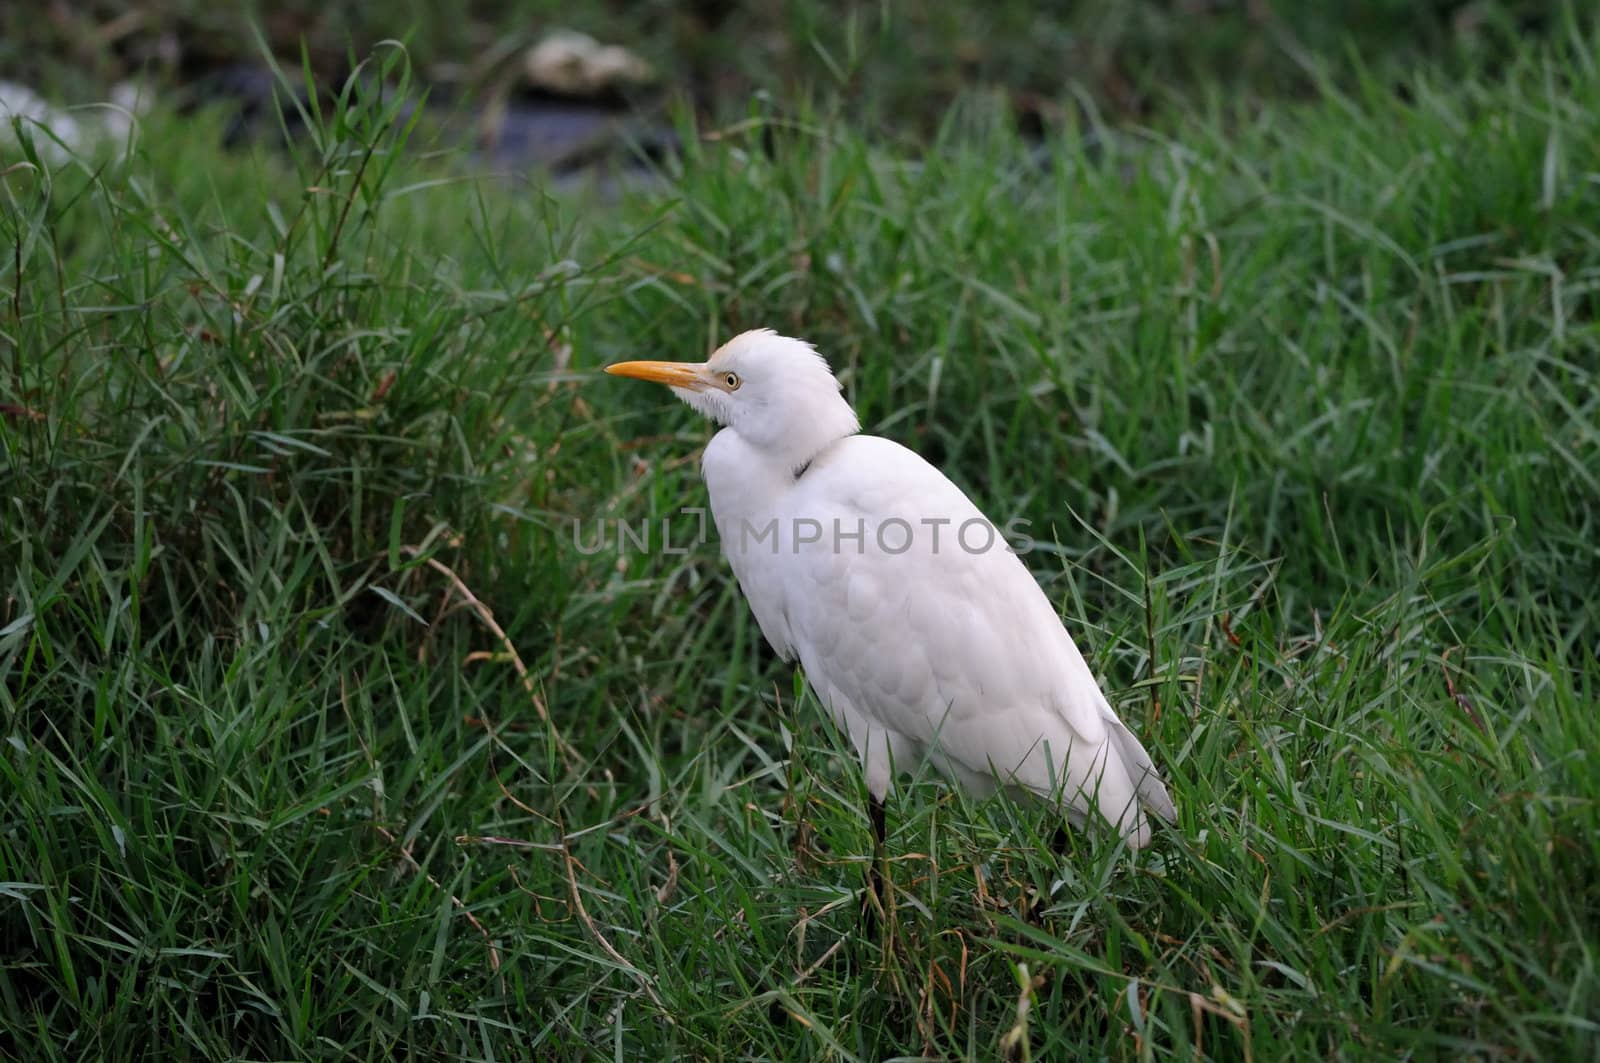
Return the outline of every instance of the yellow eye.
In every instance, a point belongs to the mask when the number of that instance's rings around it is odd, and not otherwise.
[[[739,377],[736,373],[730,372],[724,373],[723,381],[728,390],[735,390],[739,387],[741,382]]]

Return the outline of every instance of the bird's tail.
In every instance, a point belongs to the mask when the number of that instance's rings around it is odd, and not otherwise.
[[[1128,728],[1114,715],[1108,712],[1104,716],[1110,740],[1133,782],[1140,803],[1148,812],[1169,823],[1176,821],[1177,815],[1175,806],[1148,753]]]

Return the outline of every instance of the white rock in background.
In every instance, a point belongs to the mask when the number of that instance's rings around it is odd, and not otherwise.
[[[31,130],[31,138],[40,156],[52,164],[64,164],[82,144],[83,134],[77,120],[71,115],[53,106],[27,86],[12,82],[0,81],[0,144],[9,156],[17,150],[15,120],[22,119],[24,124],[36,124],[50,128],[56,139],[38,129]]]
[[[77,109],[77,113],[51,103],[29,87],[15,82],[0,81],[0,162],[13,161],[20,154],[14,120],[21,119],[24,125],[45,126],[54,137],[35,127],[29,131],[40,157],[52,165],[63,165],[75,157],[91,154],[105,144],[120,152],[128,146],[135,119],[149,110],[149,94],[134,83],[124,81],[113,88],[110,100],[103,104]]]
[[[527,52],[524,63],[525,72],[529,82],[540,88],[569,95],[586,96],[626,84],[642,84],[654,78],[654,70],[648,62],[627,49],[617,45],[604,45],[588,35],[568,30],[555,30]]]
[[[137,119],[150,111],[152,102],[152,93],[149,88],[136,82],[124,81],[113,86],[108,102],[109,106],[102,108],[99,112],[104,129],[108,137],[118,142],[119,147],[125,147],[128,143]]]

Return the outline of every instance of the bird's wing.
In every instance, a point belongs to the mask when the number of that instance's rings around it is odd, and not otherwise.
[[[822,527],[819,541],[803,543],[811,527],[770,560],[780,584],[790,640],[819,690],[835,690],[866,719],[953,760],[961,769],[1042,793],[1063,792],[1070,803],[1077,790],[1099,791],[1098,805],[1115,824],[1127,814],[1149,758],[1111,712],[1084,660],[1038,585],[1001,536],[991,544],[978,524],[994,529],[960,489],[914,453],[881,437],[855,436],[836,443],[818,457],[789,493],[781,516],[787,530],[813,520]]]

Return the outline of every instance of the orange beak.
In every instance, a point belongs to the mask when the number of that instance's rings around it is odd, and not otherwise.
[[[701,390],[708,386],[703,374],[704,364],[655,361],[629,361],[606,366],[605,373],[664,384],[669,386]]]

